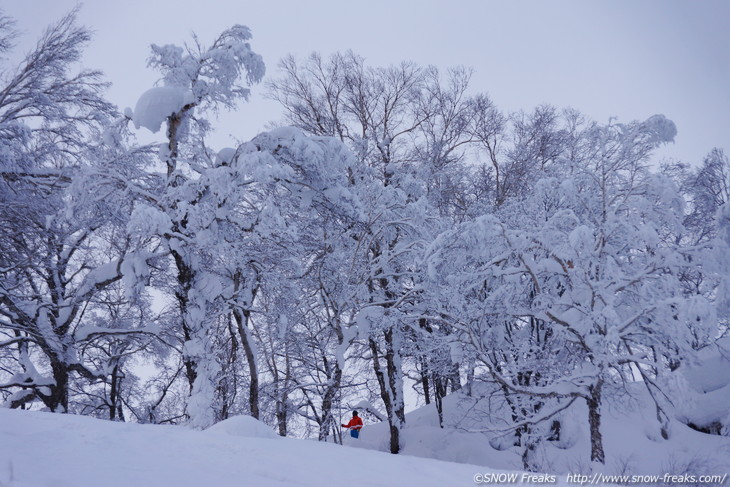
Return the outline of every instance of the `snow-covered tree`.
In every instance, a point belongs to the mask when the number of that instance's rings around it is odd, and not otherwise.
[[[256,320],[260,347],[270,351],[265,359],[273,381],[270,387],[277,390],[280,431],[285,429],[281,419],[286,401],[280,398],[290,395],[294,384],[290,372],[284,373],[282,382],[278,380],[279,370],[291,371],[290,333],[298,324],[305,325],[311,317],[309,295],[316,270],[333,253],[342,251],[329,240],[340,243],[359,219],[358,200],[351,192],[347,177],[353,163],[351,155],[339,140],[326,137],[308,137],[295,128],[283,128],[261,134],[238,149],[239,154],[231,165],[249,176],[251,183],[243,189],[249,217],[254,222],[248,235],[241,235],[237,244],[241,246],[239,262],[248,262],[249,282],[256,283],[250,290],[236,295],[230,300],[236,313],[240,310],[243,333],[250,334],[253,327],[250,320]],[[330,323],[327,333],[344,334],[343,316],[338,314]],[[331,349],[325,352],[328,360],[338,363]],[[313,313],[326,313],[319,301]],[[280,357],[286,363],[279,368],[277,355],[284,350]],[[341,279],[342,275],[326,276],[327,281]],[[261,303],[269,303],[267,312],[261,312]],[[278,387],[289,381],[293,386]],[[297,344],[299,351],[307,347]]]
[[[668,418],[664,375],[674,361],[683,361],[692,354],[686,323],[693,322],[711,332],[715,320],[712,305],[702,296],[682,294],[681,272],[708,257],[706,248],[682,244],[676,237],[682,234],[682,200],[672,182],[647,170],[646,161],[653,148],[672,139],[676,131],[672,122],[659,115],[645,121],[628,124],[591,125],[583,132],[581,150],[574,159],[562,161],[564,180],[541,179],[523,199],[503,208],[500,216],[485,216],[441,236],[431,251],[431,274],[443,282],[445,315],[461,322],[460,328],[496,381],[510,391],[538,398],[584,398],[588,406],[593,461],[605,462],[600,425],[604,389],[632,378],[632,373],[638,373],[656,403],[656,413],[665,436]],[[549,347],[536,348],[536,339],[512,340],[510,335],[536,326],[544,327],[549,334]],[[517,362],[494,350],[514,350],[522,357]],[[525,371],[540,372],[539,380],[523,381]],[[570,354],[553,364],[560,349]],[[532,416],[550,417],[543,409]],[[543,357],[533,355],[542,348]]]
[[[139,205],[132,216],[131,229],[162,237],[177,270],[175,295],[180,315],[180,330],[184,339],[183,351],[191,395],[188,405],[188,412],[194,425],[204,427],[213,423],[215,416],[215,382],[220,371],[212,356],[210,333],[220,309],[222,284],[218,276],[209,270],[217,259],[212,243],[220,240],[217,234],[219,217],[214,212],[219,190],[216,186],[222,171],[215,171],[215,161],[200,142],[210,127],[203,114],[223,108],[234,108],[239,101],[248,99],[249,89],[246,84],[260,81],[264,73],[264,65],[260,56],[251,50],[249,42],[252,34],[246,26],[236,25],[220,34],[210,47],[205,47],[195,38],[193,47],[163,46],[153,45],[149,64],[161,72],[163,84],[142,94],[131,117],[137,127],[145,127],[156,133],[165,122],[167,142],[160,147],[160,158],[166,167],[166,176],[161,187],[149,189],[155,192],[152,206],[148,202]]]
[[[108,380],[108,369],[96,368],[86,355],[87,346],[101,337],[126,333],[140,324],[128,322],[114,327],[100,317],[123,311],[130,303],[121,301],[109,307],[104,296],[118,286],[127,253],[135,244],[120,234],[129,211],[129,202],[115,189],[103,194],[97,193],[88,184],[104,164],[121,163],[121,155],[103,144],[99,145],[104,127],[114,116],[114,108],[101,97],[104,84],[98,71],[84,71],[74,74],[73,70],[90,38],[89,31],[77,25],[76,9],[44,32],[37,44],[16,67],[4,65],[0,90],[0,228],[0,328],[5,372],[0,389],[13,392],[6,403],[12,407],[21,407],[38,398],[52,411],[67,411],[70,407],[70,384],[79,377],[94,382]],[[0,23],[0,48],[6,51],[11,48],[14,35],[11,21],[4,17]]]
[[[444,215],[457,213],[446,207],[459,199],[454,189],[464,177],[463,172],[444,170],[460,163],[469,135],[463,128],[471,120],[466,94],[469,76],[466,70],[453,70],[445,85],[434,68],[424,69],[410,62],[378,69],[368,66],[361,57],[349,52],[325,60],[315,53],[302,63],[290,56],[281,62],[282,78],[270,83],[270,96],[280,102],[285,109],[287,122],[312,134],[336,137],[346,143],[361,166],[350,171],[350,185],[362,204],[364,217],[361,225],[351,233],[357,244],[350,258],[353,263],[347,270],[350,280],[359,289],[352,297],[355,308],[361,310],[358,326],[364,330],[358,335],[366,347],[380,391],[391,429],[391,451],[397,453],[400,447],[399,432],[405,420],[403,396],[403,353],[408,350],[407,339],[421,335],[408,332],[420,322],[409,310],[418,299],[415,284],[419,249],[425,245],[429,228],[434,228],[438,212],[431,205],[440,206]]]

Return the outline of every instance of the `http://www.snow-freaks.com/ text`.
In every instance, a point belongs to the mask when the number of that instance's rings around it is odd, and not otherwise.
[[[667,485],[690,484],[724,485],[728,477],[727,473],[721,475],[717,474],[709,475],[681,474],[682,475],[668,473],[648,475],[614,475],[597,472],[592,474],[567,474],[565,480],[568,484],[589,485],[617,484],[621,485],[632,484],[663,484]],[[517,472],[501,473],[491,472],[493,473],[476,473],[473,478],[475,484],[556,484],[560,476],[552,474],[539,474],[527,472],[521,473]]]

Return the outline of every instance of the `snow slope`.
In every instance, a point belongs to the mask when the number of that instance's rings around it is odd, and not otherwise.
[[[439,487],[449,485],[474,485],[474,474],[494,472],[482,467],[351,448],[313,441],[277,438],[269,428],[249,417],[235,417],[220,423],[205,431],[196,431],[177,426],[145,425],[116,423],[78,416],[0,409],[0,487],[88,487],[102,485],[106,487],[188,487],[355,486],[400,486]]]
[[[607,461],[601,472],[608,474],[630,473],[643,475],[668,473],[705,475],[730,473],[730,437],[701,433],[676,420],[670,423],[670,438],[665,441],[661,436],[653,406],[642,384],[634,384],[629,393],[607,401],[603,408],[602,430]],[[511,441],[492,446],[498,424],[490,423],[490,402],[488,398],[479,401],[457,392],[444,399],[445,429],[439,428],[435,405],[424,406],[406,415],[406,426],[402,433],[402,452],[407,455],[480,465],[506,470],[522,470],[521,451],[511,445]],[[595,472],[597,467],[590,462],[590,441],[588,427],[588,413],[584,401],[580,401],[561,416],[563,439],[559,442],[543,442],[537,454],[542,471],[559,474]],[[383,451],[388,450],[388,432],[386,424],[370,424],[366,424],[358,442],[350,442],[355,446]],[[722,401],[713,403],[714,409],[728,410],[730,403]]]
[[[668,441],[662,438],[653,403],[641,381],[628,385],[625,390],[612,390],[606,393],[602,410],[602,431],[607,461],[602,472],[609,474],[635,473],[644,475],[670,473],[730,474],[730,363],[730,338],[726,338],[704,349],[694,364],[680,368],[681,374],[675,378],[685,385],[687,398],[672,398],[675,405],[674,416],[671,420]],[[434,405],[425,406],[406,414],[406,426],[402,433],[402,453],[409,455],[479,465],[506,470],[522,470],[521,451],[512,445],[513,437],[510,432],[501,442],[496,432],[506,424],[500,421],[500,408],[490,392],[490,385],[476,383],[473,398],[461,392],[447,396],[444,400],[445,429],[439,428],[437,411]],[[561,423],[561,441],[555,442],[545,441],[538,447],[537,462],[543,471],[560,474],[594,472],[598,469],[590,461],[590,439],[585,401],[579,401],[559,416]],[[389,449],[387,424],[370,424],[366,415],[366,425],[358,442],[351,442],[353,446],[384,451]],[[701,433],[687,426],[688,422],[717,432],[722,425],[723,435]]]
[[[0,409],[0,487],[81,487],[94,486],[257,487],[282,486],[417,486],[476,485],[475,475],[521,470],[520,452],[508,442],[501,445],[493,440],[494,432],[480,433],[474,430],[491,428],[488,399],[479,401],[458,393],[444,399],[446,429],[440,429],[433,404],[407,414],[407,425],[402,434],[403,455],[388,455],[388,426],[367,421],[358,441],[345,437],[346,446],[278,437],[270,427],[249,417],[239,416],[223,421],[202,432],[179,426],[145,425],[109,422],[80,416]],[[631,393],[607,402],[603,411],[602,429],[607,456],[605,474],[671,474],[724,475],[730,473],[730,437],[698,433],[675,419],[671,424],[669,441],[662,439],[643,387],[636,383]],[[588,473],[591,469],[585,404],[579,403],[562,415],[562,441],[542,443],[539,453],[542,470],[563,475],[555,478],[558,484],[566,482],[565,474]],[[719,411],[725,415],[730,404],[716,394],[728,388],[725,365],[690,382],[706,393],[694,405],[697,411]],[[717,364],[705,360],[706,368]]]

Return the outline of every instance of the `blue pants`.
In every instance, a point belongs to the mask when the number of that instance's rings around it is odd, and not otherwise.
[[[350,432],[351,437],[356,438],[360,437],[359,436],[359,430],[357,429],[351,429]]]

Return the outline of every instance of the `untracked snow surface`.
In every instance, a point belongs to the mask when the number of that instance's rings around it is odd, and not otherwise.
[[[484,435],[475,431],[490,427],[488,403],[457,393],[444,398],[445,428],[440,428],[433,404],[408,413],[406,427],[402,432],[403,455],[392,455],[383,451],[388,449],[388,424],[377,423],[365,412],[365,426],[358,441],[345,436],[345,447],[316,441],[281,438],[268,426],[248,416],[238,416],[218,423],[202,432],[181,426],[144,425],[106,421],[80,416],[0,409],[0,487],[155,487],[386,486],[443,487],[491,484],[540,485],[540,481],[528,481],[521,469],[520,451],[509,441],[500,446],[492,434]],[[543,442],[536,453],[540,468],[555,475],[539,477],[549,485],[567,485],[567,474],[573,475],[571,484],[578,485],[575,474],[635,475],[715,475],[727,479],[730,474],[730,437],[700,433],[673,419],[668,440],[662,439],[651,410],[640,384],[634,384],[630,394],[604,405],[602,427],[607,458],[606,466],[590,465],[585,405],[579,404],[562,414],[561,440]],[[726,396],[715,396],[725,390],[726,366],[704,376],[703,391],[710,391],[688,411],[728,411]],[[684,483],[688,485],[718,485],[718,482]],[[644,481],[628,482],[635,484],[658,484]],[[708,359],[706,368],[716,365]]]
[[[584,402],[578,402],[558,417],[562,423],[560,441],[544,441],[536,448],[534,460],[538,469],[559,475],[564,479],[566,475],[591,472],[609,475],[720,475],[730,479],[730,437],[697,432],[675,419],[671,419],[669,439],[662,439],[653,404],[640,383],[630,385],[623,395],[614,399],[607,398],[603,406],[601,427],[606,458],[606,465],[591,464],[587,409]],[[477,401],[478,392],[476,386],[473,398],[460,393],[452,394],[444,399],[444,428],[439,428],[437,412],[433,403],[406,414],[406,426],[402,433],[401,441],[403,454],[454,462],[483,465],[502,470],[518,470],[522,468],[521,449],[514,446],[514,433],[507,434],[500,440],[494,431],[500,429],[499,418],[489,397]],[[704,415],[714,419],[728,413],[730,396],[718,395],[723,389],[717,389],[685,407],[696,416]],[[345,442],[361,448],[385,451],[388,447],[387,424],[367,422],[359,440]],[[707,375],[704,382],[718,388],[722,378]],[[707,366],[701,373],[720,375],[720,370]]]
[[[263,424],[246,417],[231,418],[205,431],[194,431],[184,427],[117,423],[78,416],[0,409],[0,486],[5,487],[167,487],[370,486],[408,486],[431,487],[474,485],[474,474],[492,472],[487,468],[346,447],[313,441],[278,438]]]

